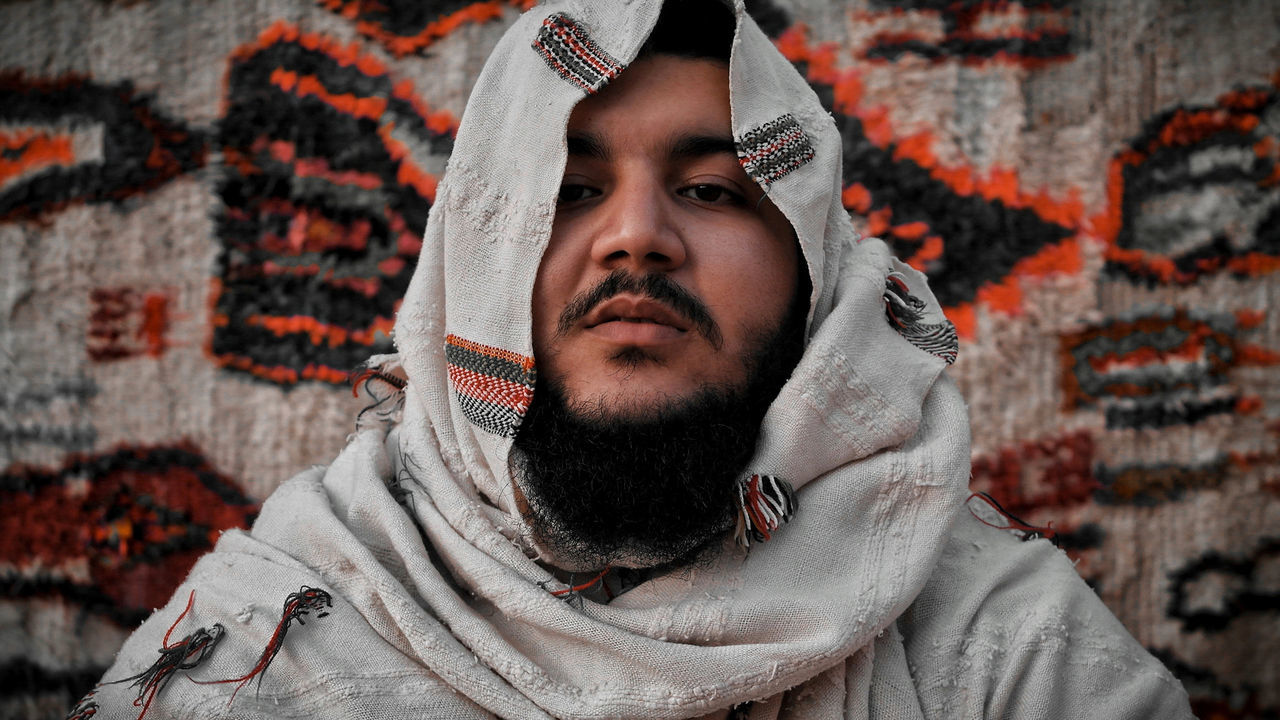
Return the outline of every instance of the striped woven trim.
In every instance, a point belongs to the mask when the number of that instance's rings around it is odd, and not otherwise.
[[[916,347],[944,360],[949,365],[954,363],[958,355],[959,344],[957,332],[952,322],[945,319],[940,323],[925,323],[922,318],[927,304],[910,293],[904,277],[901,273],[891,272],[886,278],[886,288],[884,296],[886,319],[906,340]]]
[[[754,474],[738,481],[738,510],[735,539],[740,546],[749,548],[752,542],[761,543],[770,539],[773,532],[792,519],[799,507],[794,489],[788,481],[773,475]]]
[[[580,87],[588,94],[594,94],[622,71],[623,66],[606,53],[591,40],[584,29],[564,13],[558,12],[545,18],[532,45],[549,67],[562,77]]]
[[[533,358],[498,348],[469,341],[451,334],[446,337],[445,351],[449,378],[464,414],[470,422],[488,432],[504,437],[513,437],[532,400],[536,376]]]
[[[737,142],[739,160],[747,174],[762,185],[769,185],[810,161],[815,154],[812,144],[795,117],[788,113],[774,120],[747,131]]]
[[[899,332],[913,345],[942,359],[949,365],[954,363],[958,355],[958,337],[956,329],[950,321],[937,324],[919,324],[904,328],[900,327]]]

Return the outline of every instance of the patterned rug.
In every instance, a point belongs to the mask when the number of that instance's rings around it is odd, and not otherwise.
[[[502,31],[528,2],[447,0],[9,0],[0,4],[0,640],[0,717],[61,717],[103,672],[128,632],[162,602],[223,529],[250,525],[260,502],[281,480],[339,450],[358,410],[342,380],[368,354],[390,350],[389,327],[421,246],[421,236],[471,82]],[[1214,3],[1081,0],[754,0],[747,6],[827,104],[844,136],[845,203],[856,223],[927,274],[963,340],[952,374],[968,396],[974,425],[973,484],[1027,523],[1051,528],[1082,574],[1133,633],[1183,679],[1201,718],[1278,718],[1280,710],[1280,419],[1280,33],[1280,4],[1266,0]]]

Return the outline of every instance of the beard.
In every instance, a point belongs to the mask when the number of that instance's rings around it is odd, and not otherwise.
[[[763,417],[801,357],[808,297],[807,276],[778,327],[757,333],[746,346],[758,349],[741,357],[746,379],[736,386],[708,385],[689,397],[674,399],[641,415],[612,413],[600,404],[572,403],[557,380],[539,377],[539,385],[515,439],[514,470],[529,506],[527,516],[536,537],[577,570],[617,565],[637,568],[672,567],[688,564],[712,547],[735,525],[737,514],[737,484],[754,452]]]

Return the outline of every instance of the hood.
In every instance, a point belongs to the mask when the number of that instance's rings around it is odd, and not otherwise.
[[[408,380],[402,422],[390,437],[395,475],[404,479],[422,533],[468,604],[437,600],[417,578],[419,601],[517,696],[558,717],[686,715],[791,688],[865,648],[916,596],[932,569],[968,483],[969,443],[965,404],[941,371],[954,356],[955,336],[920,274],[893,259],[883,242],[858,238],[841,203],[842,141],[833,121],[809,86],[736,1],[731,5],[737,21],[729,69],[733,135],[744,167],[793,225],[813,287],[804,356],[763,420],[760,442],[746,472],[785,478],[798,492],[800,511],[767,543],[724,553],[714,564],[647,581],[607,605],[565,603],[546,590],[562,587],[535,559],[553,560],[533,540],[516,506],[510,458],[514,436],[537,387],[530,309],[537,268],[549,240],[566,156],[565,128],[575,104],[627,69],[657,20],[662,0],[605,1],[542,3],[515,22],[494,50],[472,92],[428,224],[422,255],[396,321],[395,339]],[[433,666],[446,661],[423,657],[444,678],[459,672]]]
[[[647,38],[661,9],[661,0],[621,3],[543,2],[518,20],[494,49],[471,94],[430,219],[419,264],[396,320],[395,340],[409,383],[411,414],[430,427],[443,447],[456,452],[487,501],[506,513],[515,513],[509,462],[513,438],[536,388],[537,360],[533,353],[531,301],[538,265],[549,241],[566,154],[565,128],[575,104],[625,70]],[[777,404],[765,421],[761,451],[753,467],[783,475],[798,489],[818,474],[908,438],[915,430],[923,397],[954,353],[954,335],[932,343],[926,336],[950,330],[922,275],[892,258],[882,242],[858,238],[841,203],[842,140],[831,117],[812,90],[745,11],[741,0],[731,4],[738,22],[729,66],[733,132],[744,166],[793,225],[812,283],[807,358],[782,394],[804,396],[826,412],[831,437],[810,439],[831,441],[825,458],[808,457],[801,467],[789,461],[798,440],[788,429],[811,424]],[[826,353],[838,350],[847,360],[837,372],[847,382],[845,365],[883,405],[869,423],[841,426],[842,402],[814,386],[804,373]],[[886,278],[893,271],[925,309],[914,336],[885,322]],[[575,52],[556,47],[558,33],[573,33],[592,49],[583,51],[599,68],[568,58],[558,71],[540,57],[542,52]],[[843,328],[826,328],[835,314]]]

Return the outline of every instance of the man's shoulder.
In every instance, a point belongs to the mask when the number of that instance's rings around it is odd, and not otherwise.
[[[958,519],[931,578],[899,622],[922,702],[948,714],[981,707],[983,716],[1012,717],[1191,717],[1186,696],[1179,682],[1137,642],[1080,577],[1070,559],[1047,539],[1023,540],[1008,531],[995,529],[965,511]]]
[[[1070,559],[1047,538],[1023,539],[1013,532],[994,527],[967,511],[962,511],[957,518],[934,571],[924,589],[906,615],[909,622],[924,627],[935,625],[942,618],[969,617],[981,624],[998,621],[1007,631],[1010,624],[1032,620],[1027,611],[1034,609],[1045,611],[1055,608],[1066,610],[1071,606],[1096,601],[1097,597],[1076,571]]]

